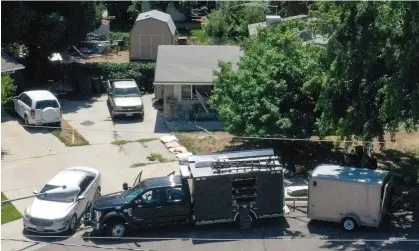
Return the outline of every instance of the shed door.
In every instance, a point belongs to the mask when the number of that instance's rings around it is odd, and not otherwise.
[[[151,42],[152,35],[146,34],[139,34],[139,58],[144,59],[151,59],[151,50],[152,40]]]
[[[164,44],[164,39],[163,35],[152,35],[152,40],[151,44],[152,48],[151,51],[151,55],[155,58],[157,58],[158,46]]]

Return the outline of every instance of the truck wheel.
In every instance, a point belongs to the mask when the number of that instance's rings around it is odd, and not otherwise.
[[[255,220],[254,216],[251,214],[249,214],[249,218],[251,226],[253,226],[253,223],[254,225]],[[235,224],[240,227],[240,214],[238,214],[235,221]]]
[[[356,220],[354,218],[350,217],[347,217],[343,219],[342,218],[341,225],[344,230],[348,232],[352,232],[356,230],[358,228],[358,224]]]
[[[124,220],[120,219],[114,219],[116,220],[111,220],[107,225],[107,232],[108,236],[119,238],[125,236],[126,232],[127,232],[127,228]]]
[[[29,122],[28,117],[25,113],[24,118],[24,125],[29,126]]]

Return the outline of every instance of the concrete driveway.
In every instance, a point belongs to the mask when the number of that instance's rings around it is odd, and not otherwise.
[[[166,175],[178,169],[177,162],[160,163],[137,167],[130,167],[135,163],[148,163],[147,156],[149,152],[159,152],[167,158],[175,158],[172,154],[165,149],[159,148],[164,147],[158,140],[144,143],[135,142],[124,145],[122,151],[120,146],[108,143],[74,147],[67,147],[62,143],[47,129],[27,130],[14,118],[2,112],[2,150],[1,183],[2,192],[10,199],[18,198],[32,195],[33,190],[38,190],[59,171],[67,167],[81,165],[89,166],[100,170],[102,174],[102,193],[106,194],[122,190],[122,182],[132,183],[140,171],[144,170],[142,178],[146,178]],[[28,240],[22,234],[22,220],[13,222],[2,225],[2,238],[21,239]],[[5,243],[2,239],[2,247],[6,250],[30,250],[40,245],[25,249],[34,243],[9,241]],[[33,199],[25,199],[13,203],[22,214],[29,205]]]

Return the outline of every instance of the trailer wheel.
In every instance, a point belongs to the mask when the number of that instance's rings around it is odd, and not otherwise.
[[[342,219],[341,224],[342,228],[346,231],[348,232],[352,232],[356,230],[359,227],[357,222],[354,218],[350,217],[346,217]]]

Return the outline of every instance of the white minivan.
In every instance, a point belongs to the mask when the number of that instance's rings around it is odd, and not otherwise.
[[[27,91],[20,94],[20,95],[13,98],[13,103],[15,112],[22,118],[24,119],[25,125],[35,125],[52,124],[56,124],[60,125],[62,118],[62,109],[60,104],[58,100],[51,92],[44,90],[35,90],[31,91]]]

